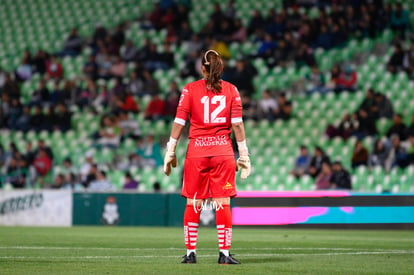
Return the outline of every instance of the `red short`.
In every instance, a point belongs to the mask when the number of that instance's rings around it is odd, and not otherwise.
[[[214,198],[235,197],[237,193],[235,183],[235,161],[234,156],[216,156],[214,157],[206,157],[185,159],[184,168],[184,179],[182,191],[182,196],[188,198],[195,199],[207,199],[210,197]]]

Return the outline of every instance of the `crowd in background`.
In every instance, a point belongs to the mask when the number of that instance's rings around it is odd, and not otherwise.
[[[266,90],[255,91],[252,79],[258,73],[250,60],[259,57],[265,58],[267,66],[285,65],[292,62],[299,66],[305,64],[312,68],[311,73],[304,78],[303,90],[309,93],[335,91],[356,91],[357,73],[349,66],[333,66],[331,73],[331,80],[326,82],[315,61],[314,51],[318,46],[327,49],[344,46],[349,38],[374,37],[388,26],[402,39],[406,38],[409,20],[407,11],[399,4],[384,4],[381,0],[351,1],[295,1],[285,1],[281,12],[271,9],[267,12],[255,10],[247,26],[236,15],[235,1],[229,1],[224,9],[216,3],[210,19],[199,33],[195,33],[189,26],[189,4],[164,1],[154,4],[154,9],[139,20],[144,28],[167,29],[167,35],[161,51],[148,38],[140,48],[124,35],[129,23],[121,23],[112,30],[98,24],[92,37],[88,39],[80,37],[76,26],[71,30],[61,51],[52,54],[39,49],[33,56],[29,50],[24,53],[21,63],[14,72],[6,72],[0,69],[0,91],[1,97],[0,128],[24,131],[67,131],[72,128],[71,121],[73,114],[67,106],[73,106],[94,111],[101,119],[99,130],[91,136],[97,145],[116,149],[125,136],[137,139],[137,145],[150,143],[151,136],[143,137],[138,124],[130,115],[142,112],[147,120],[172,120],[181,92],[176,82],[171,82],[168,91],[161,91],[158,82],[154,77],[154,70],[166,70],[175,67],[174,53],[171,46],[186,42],[190,46],[184,57],[185,66],[180,69],[180,77],[200,77],[200,53],[207,49],[216,49],[226,61],[231,57],[229,46],[231,42],[246,42],[249,38],[258,45],[257,53],[246,56],[239,56],[235,66],[226,66],[222,77],[237,86],[242,96],[245,118],[259,120],[266,119],[272,121],[277,119],[288,120],[291,116],[293,103],[285,93]],[[356,113],[345,116],[340,126],[328,129],[327,135],[347,137],[353,135],[360,137],[375,134],[375,120],[383,116],[389,118],[394,114],[392,108],[385,114],[380,114],[389,103],[385,96],[372,92],[372,100],[367,93],[366,105],[360,107]],[[36,166],[32,159],[28,159],[13,146],[2,150],[2,172],[7,175],[15,173],[26,176],[26,182],[33,186],[34,175],[46,176],[53,163],[53,156],[45,153],[39,143],[39,147],[34,154],[41,164]],[[404,49],[400,44],[396,44],[394,53],[389,62],[389,69],[393,72],[404,70],[413,75],[414,46],[412,42],[410,49]],[[75,79],[67,79],[61,60],[65,56],[77,57],[85,47],[90,47],[92,52],[82,69],[82,75]],[[142,153],[159,152],[159,149],[141,149],[120,163],[124,165],[155,166],[161,165],[159,155],[147,162]],[[58,174],[56,186],[68,185],[88,187],[80,173]],[[22,85],[36,74],[41,76],[37,87],[26,104],[22,104]],[[300,13],[300,7],[319,7],[318,16],[313,17]],[[101,182],[105,182],[105,172],[95,168],[92,173]],[[145,110],[141,110],[141,99],[146,96],[152,97]],[[392,133],[390,145],[384,143],[383,148],[399,148]],[[22,186],[22,180],[12,180],[14,187]],[[96,112],[101,106],[108,110],[104,115]],[[329,14],[324,8],[328,6],[332,9]],[[52,89],[47,84],[51,80],[54,84]],[[395,114],[394,121],[399,119]]]

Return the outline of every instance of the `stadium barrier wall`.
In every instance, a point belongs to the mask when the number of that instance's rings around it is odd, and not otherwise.
[[[315,191],[311,192],[240,192],[233,202],[233,224],[243,226],[273,226],[329,228],[414,228],[414,194],[376,194],[354,193],[343,191]]]
[[[232,202],[233,224],[237,226],[251,226],[341,228],[414,228],[414,194],[374,194],[354,193],[343,191],[285,192],[255,192],[239,192],[238,196]],[[96,225],[143,226],[182,226],[185,201],[178,193],[129,193],[124,192],[104,193],[73,193],[69,191],[37,190],[25,190],[23,191],[0,191],[0,225],[47,226]],[[213,226],[215,222],[214,211],[209,208],[202,212],[200,220],[202,224]]]
[[[73,193],[73,225],[114,225],[137,226],[182,226],[185,206],[185,201],[179,194],[173,193]]]
[[[71,191],[34,190],[27,190],[23,191],[0,191],[0,226],[72,226],[72,203],[73,199]]]

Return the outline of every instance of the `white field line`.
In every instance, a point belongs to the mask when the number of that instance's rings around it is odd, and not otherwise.
[[[177,255],[139,255],[135,256],[123,255],[120,256],[116,255],[110,256],[0,256],[0,259],[33,259],[62,260],[66,260],[70,259],[74,260],[115,259],[128,259],[151,258],[181,258]],[[376,251],[371,252],[349,252],[327,253],[319,253],[305,254],[301,253],[297,254],[284,254],[280,253],[258,254],[238,254],[242,257],[275,257],[298,256],[326,256],[349,255],[367,255],[390,254],[414,254],[414,251]],[[207,255],[198,255],[198,257],[206,258],[213,257],[217,257],[217,254],[209,254]]]
[[[102,250],[131,251],[153,251],[184,250],[186,249],[181,247],[179,248],[172,247],[168,248],[125,248],[103,247],[75,247],[53,246],[0,246],[0,250],[5,250],[9,249],[14,250]],[[268,251],[270,250],[274,251],[275,250],[294,250],[317,251],[363,251],[361,250],[372,251],[385,252],[389,251],[398,252],[402,251],[409,252],[414,252],[414,250],[385,249],[358,248],[336,248],[320,247],[316,248],[302,247],[284,247],[280,248],[276,247],[266,247],[262,248],[256,247],[250,247],[248,248],[234,248],[235,251],[240,251],[249,250],[247,251],[256,250]],[[200,248],[200,250],[218,250],[218,248]]]

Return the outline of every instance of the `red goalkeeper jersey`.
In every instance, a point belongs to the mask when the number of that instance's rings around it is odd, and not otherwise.
[[[236,87],[228,82],[221,80],[221,93],[216,93],[206,88],[206,80],[199,80],[186,85],[182,92],[174,122],[184,126],[188,118],[190,119],[190,140],[187,152],[187,158],[206,157],[224,155],[234,155],[230,137],[232,123],[242,122],[242,108],[240,96]]]

